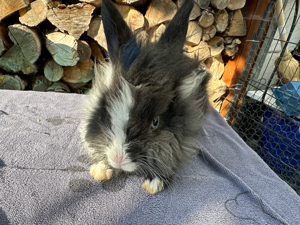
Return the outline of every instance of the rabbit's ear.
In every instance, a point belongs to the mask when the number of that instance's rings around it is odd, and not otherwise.
[[[172,49],[172,51],[182,51],[186,38],[187,31],[188,27],[189,17],[191,11],[193,7],[194,1],[192,0],[185,0],[185,1],[182,5],[178,10],[163,34],[162,35],[159,40],[158,43],[162,48]]]
[[[107,42],[108,53],[113,64],[120,62],[122,66],[128,68],[132,61],[136,58],[139,53],[140,45],[136,43],[136,39],[131,30],[126,23],[117,9],[112,3],[111,0],[102,0],[102,6],[101,11],[104,30]]]

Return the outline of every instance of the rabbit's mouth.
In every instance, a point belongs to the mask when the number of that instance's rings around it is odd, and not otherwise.
[[[126,172],[132,172],[136,170],[137,168],[137,164],[130,159],[127,153],[121,152],[115,152],[111,151],[107,153],[107,157],[109,165],[114,168],[119,169],[121,169]]]

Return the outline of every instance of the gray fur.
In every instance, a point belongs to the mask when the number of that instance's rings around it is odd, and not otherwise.
[[[108,66],[99,68],[95,84],[88,102],[86,118],[83,120],[81,134],[85,148],[89,150],[93,163],[104,161],[109,166],[105,152],[114,140],[110,133],[113,126],[109,112],[110,108],[121,96],[126,83],[130,89],[130,95],[133,99],[133,105],[127,110],[130,110],[128,122],[122,129],[126,135],[126,139],[124,143],[127,147],[126,152],[131,160],[138,165],[137,169],[130,173],[143,176],[151,180],[158,177],[168,184],[171,178],[178,170],[187,165],[197,155],[199,148],[199,131],[209,110],[208,96],[206,86],[210,77],[207,71],[202,68],[197,60],[191,59],[184,55],[182,49],[185,39],[188,22],[188,17],[193,5],[193,0],[187,0],[176,14],[160,40],[155,44],[148,44],[137,50],[130,50],[130,58],[133,52],[140,52],[127,69],[121,63],[122,56],[115,56],[122,53],[122,48],[128,48],[128,32],[108,29],[121,29],[117,26],[104,27],[106,34],[118,34],[127,33],[126,38],[118,37],[119,41],[125,39],[126,43],[118,43],[120,53],[116,53],[116,46],[107,46],[113,50],[113,58]],[[154,130],[150,130],[152,119],[157,116],[161,119],[158,128]],[[104,9],[109,8],[110,13],[115,10],[109,0],[103,0]],[[121,19],[109,18],[109,21]],[[115,169],[115,175],[121,172]],[[134,48],[140,45],[135,43]],[[134,35],[130,34],[134,40]],[[107,79],[110,75],[112,79]]]

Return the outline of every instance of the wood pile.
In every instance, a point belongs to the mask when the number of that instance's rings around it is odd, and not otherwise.
[[[104,33],[101,15],[101,0],[0,0],[0,88],[22,90],[51,91],[85,93],[92,86],[94,62],[99,61],[105,62],[107,55],[107,46]],[[190,15],[190,19],[184,52],[190,57],[198,58],[202,63],[212,74],[212,80],[209,87],[210,100],[213,105],[226,91],[227,87],[221,79],[226,61],[230,57],[234,57],[238,50],[241,43],[239,37],[246,35],[247,30],[241,9],[244,7],[246,0],[194,0],[194,7]],[[146,42],[156,42],[184,0],[114,0],[117,8],[133,32],[139,32],[138,38],[142,39]]]

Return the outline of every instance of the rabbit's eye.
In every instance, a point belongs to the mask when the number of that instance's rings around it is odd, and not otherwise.
[[[154,117],[151,124],[151,129],[156,129],[158,127],[159,123],[159,117]]]

